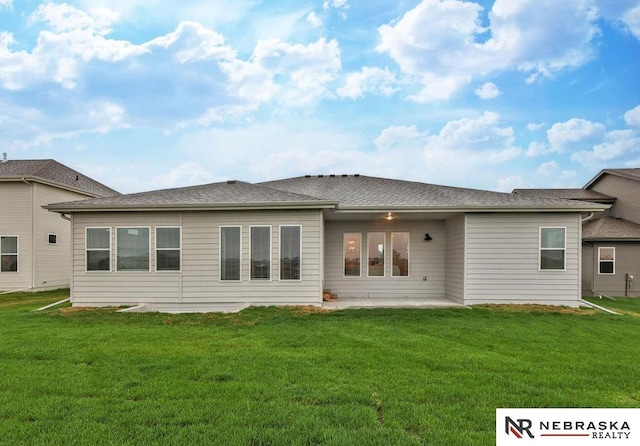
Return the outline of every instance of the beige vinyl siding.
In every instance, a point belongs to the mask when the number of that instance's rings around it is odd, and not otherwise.
[[[593,186],[589,189],[612,196],[617,198],[613,207],[609,212],[613,217],[621,218],[640,223],[640,181],[625,178],[614,175],[606,174]]]
[[[390,222],[383,219],[379,221],[325,221],[325,288],[341,297],[392,298],[410,297],[415,298],[442,298],[445,294],[445,223],[439,220],[421,221],[403,221],[399,218]],[[362,233],[362,273],[360,277],[344,277],[343,254],[343,233]],[[385,232],[385,277],[367,277],[367,236],[368,232]],[[409,277],[392,277],[391,246],[391,236],[393,232],[410,232],[409,253]],[[425,233],[429,233],[434,240],[424,241]]]
[[[446,297],[460,303],[464,303],[465,287],[465,216],[461,215],[451,218],[446,221],[446,275],[445,279]]]
[[[636,297],[640,296],[640,242],[595,242],[583,247],[583,265],[585,276],[587,276],[583,282],[583,292],[587,295],[596,294],[604,294],[610,296],[625,296],[625,288],[626,274],[630,274],[635,277],[629,290],[628,295],[632,297]],[[615,248],[615,274],[598,274],[598,247],[611,247]]]
[[[62,218],[60,214],[44,210],[41,206],[53,203],[85,199],[87,196],[46,185],[34,183],[34,200],[36,204],[34,208],[35,220],[35,247],[36,251],[35,266],[35,288],[56,288],[69,286],[71,277],[71,226],[69,221]],[[57,234],[57,244],[48,244],[48,234]]]
[[[547,214],[526,213],[520,214],[503,213],[499,214],[467,214],[467,250],[466,293],[465,304],[489,303],[533,303],[577,306],[580,298],[580,217],[579,213]],[[539,270],[539,247],[540,227],[566,227],[566,243],[565,262],[566,270]]]
[[[257,305],[288,304],[321,304],[321,283],[320,250],[322,215],[320,210],[298,211],[157,212],[151,213],[133,212],[74,214],[74,277],[73,304],[94,306],[140,304],[177,305],[196,309],[213,304],[239,303]],[[151,226],[151,255],[149,272],[115,272],[115,226]],[[279,225],[302,225],[302,281],[279,281]],[[112,228],[112,272],[85,272],[84,245],[85,227],[108,226]],[[242,281],[220,281],[219,232],[221,226],[242,226]],[[155,271],[155,226],[182,226],[182,271]],[[272,250],[271,281],[250,280],[250,225],[272,225]]]
[[[0,182],[0,235],[7,236],[18,236],[18,272],[0,272],[0,290],[6,291],[31,287],[33,270],[32,265],[33,254],[32,237],[32,212],[31,185],[21,182]]]

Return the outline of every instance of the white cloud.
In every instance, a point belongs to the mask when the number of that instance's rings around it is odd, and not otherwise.
[[[527,129],[530,131],[536,131],[544,127],[545,125],[545,123],[544,122],[538,123],[533,123],[531,122],[527,124]]]
[[[636,38],[636,39],[640,40],[640,5],[636,5],[636,6],[628,10],[623,14],[621,18],[622,22],[626,25],[629,30]]]
[[[480,16],[483,7],[476,3],[457,0],[424,0],[397,21],[378,28],[380,40],[377,50],[388,54],[398,65],[403,73],[414,76],[424,87],[420,94],[414,95],[410,98],[420,102],[447,99],[478,76],[518,70],[528,75],[530,81],[549,76],[568,67],[580,66],[592,57],[590,42],[599,31],[595,23],[597,15],[589,0],[562,2],[555,0],[526,1],[496,0],[489,14],[489,27],[484,28]]]
[[[12,1],[14,0],[0,0],[0,9],[4,8],[11,9],[12,7]]]
[[[639,105],[634,108],[628,111],[624,114],[624,119],[627,125],[632,126],[639,126],[640,128],[640,105]]]
[[[275,40],[259,41],[249,61],[235,60],[231,62],[223,62],[222,66],[229,77],[230,83],[228,87],[231,94],[239,98],[255,103],[267,102],[274,99],[280,104],[293,107],[309,105],[321,98],[329,95],[328,84],[334,80],[341,68],[340,52],[337,41],[322,38],[308,45],[292,44]]]
[[[390,72],[388,68],[382,69],[375,67],[363,67],[361,71],[349,73],[346,78],[344,85],[336,90],[339,97],[345,97],[355,99],[364,97],[366,93],[372,93],[386,96],[390,96],[398,90],[396,77],[394,73]]]
[[[171,188],[210,183],[216,181],[216,177],[210,172],[197,163],[193,162],[184,162],[173,168],[166,174],[153,179],[147,187],[153,189]]]
[[[571,160],[585,166],[596,167],[600,166],[605,167],[604,164],[623,157],[632,155],[633,153],[640,152],[640,137],[632,130],[615,130],[607,133],[604,137],[602,142],[593,146],[591,150],[584,150],[573,153]]]
[[[529,145],[526,154],[527,157],[533,157],[540,156],[546,154],[552,153],[555,151],[546,143],[542,142],[532,141]]]
[[[495,84],[491,82],[487,82],[475,90],[476,95],[480,98],[485,100],[490,99],[496,98],[500,93],[499,89]]]
[[[383,130],[378,137],[374,140],[374,144],[379,151],[387,151],[399,148],[405,148],[409,147],[415,149],[420,149],[424,147],[426,140],[427,132],[419,132],[416,126],[395,126],[389,127]]]
[[[551,151],[561,153],[589,145],[601,140],[606,132],[606,128],[603,124],[586,120],[584,119],[574,118],[565,122],[559,123],[555,123],[547,132],[548,141],[550,142]]]
[[[325,10],[330,8],[332,7],[338,9],[348,9],[350,6],[347,0],[325,0],[323,3],[323,7]]]
[[[226,39],[221,35],[211,30],[196,22],[180,22],[175,31],[154,39],[141,46],[146,50],[151,51],[157,48],[172,51],[174,57],[179,63],[183,63],[206,60],[229,60],[235,57],[235,53],[230,47],[225,45]]]
[[[312,11],[307,15],[306,20],[314,26],[317,27],[321,27],[323,24],[322,20],[316,13]]]
[[[556,175],[559,169],[559,164],[555,161],[550,161],[542,164],[537,168],[536,172],[541,175],[548,176]]]

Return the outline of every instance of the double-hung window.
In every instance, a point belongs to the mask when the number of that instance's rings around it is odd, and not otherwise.
[[[111,229],[107,227],[101,228],[86,228],[86,271],[111,271],[111,260],[110,256],[111,252]]]
[[[540,227],[540,261],[539,266],[540,270],[565,270],[566,244],[566,228],[562,227]]]
[[[344,240],[343,252],[344,274],[345,277],[360,277],[361,273],[361,233],[344,233]]]
[[[220,229],[220,280],[225,281],[241,281],[241,226],[222,226]]]
[[[271,226],[251,226],[250,230],[251,240],[250,238],[251,263],[250,267],[251,271],[251,280],[267,280],[271,279]]]
[[[18,272],[18,236],[0,236],[0,272]]]
[[[409,232],[395,232],[391,234],[392,264],[392,277],[409,277]]]
[[[181,227],[156,227],[156,271],[180,271],[181,265]]]
[[[611,275],[615,274],[615,247],[599,247],[598,250],[599,274],[604,274]]]
[[[301,226],[280,226],[280,280],[301,280]]]
[[[150,233],[150,228],[146,227],[120,227],[116,229],[116,259],[117,271],[149,271]]]

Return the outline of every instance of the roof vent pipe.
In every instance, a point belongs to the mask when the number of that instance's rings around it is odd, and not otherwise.
[[[8,161],[7,157],[7,153],[5,152],[3,152],[3,156],[2,163],[6,163]]]

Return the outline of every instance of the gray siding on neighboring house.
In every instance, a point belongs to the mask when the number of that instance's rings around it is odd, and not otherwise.
[[[625,295],[626,274],[634,276],[631,287],[628,291],[628,296],[635,297],[640,297],[640,242],[604,242],[584,243],[582,259],[583,271],[583,293],[587,295],[595,295],[602,294],[619,297]],[[615,247],[615,274],[599,274],[598,247]]]
[[[445,294],[446,245],[445,224],[442,220],[404,221],[399,218],[390,222],[384,220],[376,221],[325,221],[325,278],[324,287],[341,297],[399,298],[403,297],[424,298],[442,298]],[[410,232],[409,259],[409,277],[391,277],[391,232]],[[368,232],[385,232],[385,277],[367,277],[367,236]],[[361,277],[345,277],[343,261],[343,237],[344,233],[361,233],[362,240],[361,247]],[[425,233],[429,233],[433,240],[424,242]]]
[[[32,241],[32,214],[33,210],[31,194],[32,194],[31,185],[23,182],[0,182],[0,236],[18,236],[18,272],[0,272],[0,290],[5,291],[27,288],[31,287],[33,271],[32,266],[33,250]]]
[[[606,174],[589,189],[612,196],[617,198],[615,203],[609,212],[613,217],[621,218],[640,223],[640,181],[625,178],[610,174]]]
[[[66,201],[86,199],[86,196],[35,182],[34,186],[35,244],[36,253],[35,264],[35,277],[34,288],[51,288],[66,287],[70,285],[71,273],[71,229],[70,222],[62,218],[60,214],[47,211],[40,206],[52,203]],[[57,244],[49,244],[48,234],[57,234]]]
[[[322,212],[318,210],[303,211],[261,211],[127,212],[105,213],[75,213],[73,223],[75,240],[73,289],[72,293],[74,305],[98,306],[149,303],[158,308],[165,304],[164,309],[180,304],[182,308],[203,308],[208,305],[235,302],[259,305],[282,304],[302,304],[321,305],[321,248]],[[115,228],[119,226],[151,227],[150,272],[115,272],[116,240]],[[279,225],[302,225],[302,281],[279,281]],[[155,226],[182,226],[182,270],[174,272],[155,272]],[[219,250],[220,226],[236,226],[242,226],[242,266],[241,281],[220,281]],[[85,272],[85,227],[112,227],[112,272]],[[250,225],[272,225],[271,280],[250,280]]]
[[[577,306],[579,301],[580,269],[580,215],[576,213],[560,214],[533,214],[495,213],[497,214],[467,214],[467,250],[466,293],[465,304],[492,303],[525,303],[548,304]],[[540,227],[566,227],[566,271],[539,271],[539,235]]]
[[[446,262],[445,293],[446,297],[460,303],[464,303],[465,285],[465,226],[466,224],[465,215],[460,215],[446,220]]]

